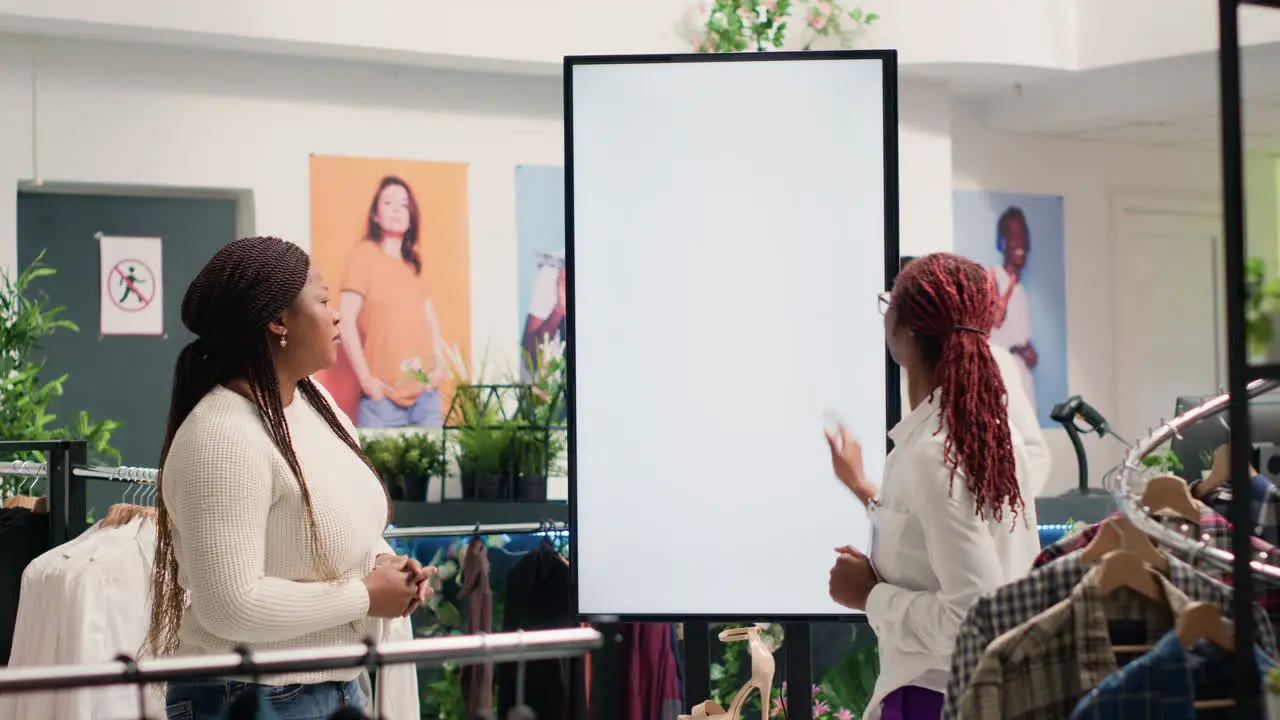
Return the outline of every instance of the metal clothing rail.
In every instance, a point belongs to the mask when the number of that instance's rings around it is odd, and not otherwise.
[[[38,691],[127,684],[142,684],[221,677],[256,677],[261,675],[382,666],[392,664],[439,664],[447,661],[464,664],[519,662],[581,656],[602,646],[602,635],[590,627],[480,635],[471,635],[323,648],[311,648],[144,660],[135,663],[117,662],[94,665],[55,666],[0,671],[0,693]]]
[[[1164,545],[1186,553],[1194,560],[1202,560],[1228,573],[1233,571],[1235,559],[1233,553],[1211,546],[1206,542],[1164,526],[1152,519],[1142,506],[1140,483],[1145,471],[1142,460],[1171,439],[1179,435],[1182,429],[1225,411],[1230,404],[1230,393],[1225,393],[1209,400],[1153,430],[1128,451],[1121,465],[1113,471],[1117,475],[1110,488],[1116,497],[1118,507],[1135,526]],[[1259,559],[1249,561],[1254,575],[1271,584],[1280,585],[1280,568],[1260,561],[1267,558],[1260,554]],[[1252,398],[1280,387],[1280,382],[1273,380],[1256,380],[1248,385],[1248,397]]]
[[[397,527],[388,530],[383,534],[385,538],[408,538],[461,536],[475,533],[486,534],[508,534],[531,533],[542,531],[565,532],[569,529],[565,523],[539,522],[504,523],[469,525]],[[133,466],[108,467],[104,466],[84,466],[71,468],[74,477],[144,485],[155,485],[159,473],[159,469]],[[49,463],[29,461],[0,462],[0,476],[48,477]]]
[[[470,525],[397,527],[389,529],[383,533],[383,537],[389,539],[402,538],[449,537],[476,534],[482,535],[534,533],[543,531],[552,532],[568,532],[568,526],[563,523],[535,523],[527,522],[523,523],[482,524]]]
[[[154,484],[158,473],[158,469],[130,466],[108,467],[102,466],[74,467],[71,472],[77,477],[140,484]],[[0,462],[0,476],[48,477],[48,463],[29,461],[16,461],[14,462]]]

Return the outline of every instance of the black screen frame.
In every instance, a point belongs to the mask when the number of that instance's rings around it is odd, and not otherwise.
[[[568,513],[570,558],[578,558],[577,474],[576,383],[576,333],[573,93],[574,68],[583,66],[645,64],[875,60],[880,62],[882,70],[884,201],[884,290],[891,288],[900,268],[898,105],[898,58],[896,49],[850,50],[736,53],[565,56],[563,65],[565,213],[566,311],[565,389],[570,407],[567,420],[568,448],[567,459],[569,504]],[[635,614],[608,616],[611,621],[634,622],[843,622],[866,623],[865,613],[839,614],[755,616],[707,614]],[[900,370],[885,347],[886,432],[901,419]],[[598,615],[582,616],[579,604],[578,564],[571,561],[571,605],[573,615],[581,620],[600,619]]]

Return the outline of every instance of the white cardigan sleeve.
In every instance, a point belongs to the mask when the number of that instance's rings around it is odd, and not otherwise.
[[[171,448],[163,470],[163,501],[169,512],[180,549],[179,560],[191,599],[190,610],[208,632],[234,642],[274,642],[287,640],[361,619],[368,613],[369,596],[361,579],[338,582],[301,582],[265,575],[266,524],[273,499],[273,447],[266,441],[253,442],[252,433],[262,428],[236,427],[229,421],[182,432]],[[299,537],[299,545],[308,544],[308,537]]]
[[[869,623],[879,637],[892,639],[903,653],[950,654],[963,619],[978,597],[1002,584],[1004,573],[987,521],[975,514],[975,496],[967,489],[964,473],[956,473],[953,488],[949,494],[950,470],[942,463],[942,444],[927,445],[910,458],[913,481],[911,508],[923,527],[926,556],[940,587],[938,591],[913,591],[884,582],[877,583],[869,595],[866,610]]]

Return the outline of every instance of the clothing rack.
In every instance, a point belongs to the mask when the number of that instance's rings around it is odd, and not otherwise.
[[[1153,520],[1142,507],[1141,498],[1142,493],[1141,480],[1145,471],[1141,460],[1178,435],[1182,429],[1226,411],[1231,401],[1230,392],[1215,397],[1160,426],[1136,443],[1127,453],[1121,465],[1113,471],[1116,475],[1111,488],[1116,497],[1118,509],[1138,528],[1167,547],[1183,552],[1196,561],[1203,561],[1227,572],[1233,572],[1235,560],[1234,553],[1211,546],[1205,541],[1180,533]],[[1266,558],[1261,555],[1249,563],[1255,577],[1274,585],[1280,585],[1280,568],[1264,562]],[[1280,387],[1280,380],[1256,380],[1247,386],[1248,397],[1252,398]]]
[[[405,538],[464,536],[474,534],[514,534],[544,532],[568,532],[568,524],[549,520],[541,522],[497,523],[466,525],[397,527],[389,529],[382,534],[388,539]],[[155,486],[159,470],[155,468],[128,466],[111,467],[101,466],[72,467],[71,472],[74,478],[101,480],[144,486]],[[29,461],[0,462],[0,476],[49,477],[49,463]],[[73,490],[69,497],[84,494]],[[55,501],[51,498],[51,513]],[[58,540],[53,544],[59,544],[66,540]]]
[[[73,469],[87,465],[87,443],[82,440],[38,441],[0,440],[0,455],[8,456],[38,453],[46,457],[44,462],[21,461],[0,463],[0,475],[13,475],[31,477],[47,477],[49,481],[46,489],[50,522],[50,546],[59,545],[79,535],[84,530],[86,511],[86,494]]]
[[[440,664],[447,661],[462,664],[498,663],[579,657],[603,645],[600,633],[590,628],[561,629],[420,639],[360,645],[268,651],[116,662],[97,665],[54,666],[0,671],[0,693],[63,689],[128,684],[142,684],[221,677],[256,677],[260,675],[371,667],[395,664]]]
[[[506,523],[442,526],[396,527],[384,531],[383,535],[386,539],[464,536],[476,534],[484,535],[503,534],[519,534],[543,532],[568,532],[567,523],[545,522]]]

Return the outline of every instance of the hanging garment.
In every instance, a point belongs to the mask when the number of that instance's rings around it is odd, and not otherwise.
[[[1197,535],[1209,546],[1231,553],[1231,525],[1224,516],[1201,504],[1201,514],[1196,529]],[[1098,534],[1101,523],[1090,526],[1078,534],[1061,540],[1043,549],[1033,564],[1037,568],[1051,563],[1058,558],[1085,547]],[[1255,589],[1255,601],[1266,613],[1270,619],[1272,628],[1280,632],[1280,587],[1258,584]],[[1253,550],[1269,564],[1280,562],[1280,549],[1255,536],[1252,540]],[[1211,578],[1228,586],[1232,585],[1231,573],[1214,566],[1204,566],[1201,571]],[[1183,533],[1190,524],[1185,519],[1174,517],[1157,517],[1156,520],[1165,526]],[[1173,551],[1179,559],[1195,564],[1195,560],[1183,551]],[[1121,513],[1116,513],[1109,517],[1119,517]]]
[[[504,631],[553,629],[573,627],[577,624],[572,612],[571,575],[568,563],[545,542],[521,558],[508,574],[503,623]],[[536,714],[537,720],[567,720],[571,706],[570,660],[560,659],[529,662],[525,668],[525,702]],[[508,663],[498,667],[499,715],[505,719],[516,704],[516,676],[518,663]]]
[[[980,597],[970,610],[960,628],[953,650],[943,715],[948,720],[959,717],[958,701],[968,687],[978,664],[989,645],[1010,631],[1069,597],[1090,569],[1082,560],[1082,551],[1076,551],[1033,572],[1028,576]],[[1232,611],[1232,590],[1207,578],[1176,558],[1169,557],[1169,582],[1193,600],[1208,602],[1220,608],[1228,618]],[[1255,603],[1254,615],[1260,647],[1274,657],[1277,651],[1275,638],[1268,616]]]
[[[420,720],[421,716],[417,669],[413,664],[385,665],[377,670],[377,688],[372,688],[366,672],[356,680],[361,689],[360,695],[364,712],[381,720]],[[414,639],[411,618],[396,618],[388,619],[370,618],[370,631],[379,643],[406,641]]]
[[[39,556],[50,549],[50,516],[46,513],[36,513],[26,507],[0,510],[0,562],[0,667],[8,664],[19,607],[22,575],[27,566]]]
[[[678,686],[679,704],[682,709],[686,704],[685,693],[685,670],[681,644],[679,634],[679,626],[675,624],[670,624],[670,643],[675,664]]]
[[[1185,648],[1175,632],[1168,632],[1151,651],[1105,679],[1077,704],[1070,716],[1070,720],[1131,720],[1135,718],[1159,718],[1163,720],[1201,720],[1234,717],[1234,709],[1196,710],[1195,701],[1235,697],[1234,662],[1226,651],[1208,642],[1200,642],[1191,651]],[[1260,688],[1266,688],[1266,674],[1276,664],[1263,653],[1255,649],[1255,657],[1260,673]]]
[[[961,720],[1000,718],[1004,720],[1067,720],[1079,701],[1119,668],[1112,642],[1109,621],[1124,620],[1140,621],[1152,643],[1171,629],[1178,614],[1190,603],[1187,596],[1161,575],[1152,572],[1168,604],[1154,602],[1122,587],[1104,596],[1101,568],[1096,566],[1089,571],[1066,599],[997,638],[984,652],[958,704]]]
[[[74,540],[50,550],[32,562],[23,573],[10,667],[111,662],[121,654],[135,655],[143,645],[150,625],[149,588],[154,561],[155,527],[150,519],[139,517],[122,526],[105,528],[99,523]],[[10,720],[125,720],[164,715],[158,693],[144,693],[146,707],[141,709],[138,689],[126,685],[96,688],[0,696],[0,717]]]
[[[1264,476],[1255,475],[1252,480],[1252,515],[1255,525],[1250,529],[1253,535],[1274,546],[1280,546],[1280,489]],[[1206,494],[1201,500],[1212,509],[1224,517],[1228,515],[1233,492],[1232,488],[1223,485]],[[1192,491],[1198,483],[1194,482],[1188,486]]]
[[[679,682],[674,655],[672,651],[670,625],[655,623],[629,623],[622,626],[622,674],[626,679],[623,702],[624,720],[673,720],[681,714]]]
[[[468,599],[467,634],[492,633],[492,594],[489,575],[489,563],[484,542],[477,537],[471,540],[466,550],[463,565],[463,584],[460,595]],[[486,663],[464,666],[461,671],[461,681],[468,719],[490,710],[492,706],[493,664]]]

